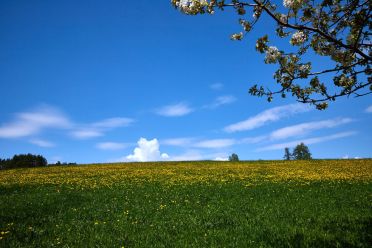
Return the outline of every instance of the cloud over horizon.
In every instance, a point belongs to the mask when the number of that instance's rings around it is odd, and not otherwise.
[[[165,160],[169,159],[169,155],[165,153],[160,153],[159,147],[159,143],[157,139],[148,140],[145,138],[140,138],[137,143],[137,147],[134,149],[133,154],[131,154],[125,157],[127,161],[136,161],[140,162],[157,161]]]

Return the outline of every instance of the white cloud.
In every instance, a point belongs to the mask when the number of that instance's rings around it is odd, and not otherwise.
[[[124,127],[128,126],[134,122],[134,120],[129,118],[115,117],[117,118],[111,118],[103,120],[99,122],[93,123],[92,126],[98,128],[105,128],[103,129],[110,128]]]
[[[372,113],[372,105],[368,107],[367,107],[365,111],[365,112],[370,113]]]
[[[207,160],[212,160],[225,161],[225,160],[227,157],[227,155],[223,153],[211,153],[205,154],[198,150],[187,150],[185,153],[173,156],[174,155],[170,156],[169,160],[172,161],[188,161]]]
[[[177,103],[179,104],[169,105],[165,106],[160,108],[155,111],[158,115],[169,117],[174,117],[183,116],[193,112],[193,109],[189,107],[186,103]]]
[[[260,136],[254,137],[251,137],[245,138],[241,140],[241,143],[245,144],[244,143],[252,144],[259,143],[263,141],[268,139],[268,136],[264,135]]]
[[[149,161],[154,161],[165,160],[169,159],[169,155],[165,153],[160,153],[158,139],[148,140],[144,138],[140,138],[138,142],[137,141],[138,147],[134,148],[133,154],[126,156],[126,159],[130,161],[138,161],[142,162]]]
[[[188,150],[190,151],[186,151],[185,153],[173,156],[171,156],[169,160],[174,161],[192,161],[203,160],[204,158],[204,156],[198,151],[192,150]]]
[[[221,90],[223,88],[223,84],[221,83],[214,83],[216,84],[211,84],[210,87],[212,90]]]
[[[72,136],[79,139],[84,139],[103,136],[105,132],[115,128],[128,126],[134,121],[133,119],[120,117],[105,119],[101,121],[83,125],[74,123],[56,108],[49,106],[42,106],[33,111],[15,114],[14,120],[6,124],[0,125],[0,138],[11,138],[34,137],[47,129],[67,129]],[[30,142],[39,146],[50,147],[50,144],[39,142],[40,140],[35,139]]]
[[[211,139],[209,140],[203,140],[196,143],[192,146],[199,148],[222,148],[229,147],[237,143],[236,142],[234,139]]]
[[[49,128],[70,128],[71,124],[67,117],[64,116],[61,112],[54,108],[48,106],[44,106],[31,112],[27,112],[16,114],[14,120],[7,124],[3,124],[0,128],[0,138],[15,138],[26,137],[38,134],[43,130]]]
[[[29,141],[31,142],[29,143],[31,143],[38,146],[48,148],[53,147],[56,145],[53,143],[45,140],[39,139],[33,139]]]
[[[104,136],[105,132],[106,132],[115,128],[124,127],[129,126],[132,122],[133,124],[134,120],[129,118],[115,117],[117,118],[111,118],[85,125],[82,125],[81,126],[70,132],[72,136],[78,139],[86,139]]]
[[[285,117],[300,113],[306,112],[311,110],[310,106],[303,104],[299,103],[297,104],[293,104],[276,107],[266,110],[252,117],[240,122],[232,124],[224,128],[225,131],[230,133],[235,132],[255,129],[264,125],[267,123],[277,121]]]
[[[216,98],[214,102],[208,105],[205,105],[204,108],[213,109],[214,109],[223,105],[231,104],[237,100],[234,96],[230,95],[224,95],[226,96],[221,96]]]
[[[104,134],[102,131],[90,129],[79,129],[81,130],[76,130],[71,132],[71,135],[76,138],[81,139],[86,139],[98,137],[103,136]]]
[[[228,161],[228,157],[217,157],[213,160],[218,161]]]
[[[118,150],[126,148],[128,145],[124,143],[108,142],[101,142],[103,143],[99,143],[95,146],[99,149],[104,150]]]
[[[340,125],[345,124],[352,122],[352,119],[348,118],[339,118],[335,119],[331,119],[322,121],[313,122],[309,122],[282,128],[275,131],[270,134],[270,139],[273,140],[283,139],[291,137],[303,135],[308,133],[312,131],[327,128],[332,128]]]
[[[278,150],[283,149],[287,147],[294,147],[299,144],[301,143],[305,143],[307,145],[319,143],[337,139],[348,137],[356,134],[356,132],[342,132],[337,134],[321,137],[310,138],[302,140],[298,140],[284,143],[275,144],[264,147],[257,149],[257,151],[261,151]]]
[[[199,148],[222,148],[229,147],[233,145],[239,143],[234,139],[204,139],[206,140],[195,138],[174,138],[172,139],[167,139],[161,142],[161,144],[172,146],[188,147]]]
[[[174,146],[188,146],[192,144],[195,140],[195,138],[173,138],[171,139],[166,139],[162,141],[161,140],[161,144],[165,145]]]

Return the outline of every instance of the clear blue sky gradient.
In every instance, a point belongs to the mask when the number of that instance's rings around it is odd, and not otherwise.
[[[261,83],[268,87],[276,88],[272,77],[276,67],[263,62],[264,56],[255,51],[255,40],[267,32],[272,38],[272,43],[282,49],[291,49],[288,40],[276,40],[274,34],[274,24],[265,17],[243,42],[230,41],[229,37],[232,33],[241,31],[236,14],[231,11],[219,12],[212,16],[186,16],[172,8],[169,1],[70,1],[20,1],[0,1],[0,158],[7,158],[20,153],[32,153],[45,155],[49,162],[62,161],[83,163],[138,160],[141,156],[151,160],[224,159],[234,151],[242,159],[248,160],[263,159],[282,159],[285,144],[293,148],[293,144],[303,141],[308,143],[314,158],[372,157],[372,96],[336,100],[326,111],[308,110],[303,105],[297,113],[290,112],[296,105],[295,98],[275,99],[271,104],[246,92],[253,83]],[[323,68],[330,63],[315,56],[309,56],[315,64],[315,68]],[[249,119],[248,127],[231,130],[232,125]],[[136,143],[144,137],[142,145]]]

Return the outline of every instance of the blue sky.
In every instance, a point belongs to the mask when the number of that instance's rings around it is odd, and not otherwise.
[[[257,83],[275,87],[273,77],[275,66],[264,64],[263,56],[254,50],[255,40],[266,32],[273,36],[273,23],[264,18],[251,34],[242,42],[231,41],[228,36],[240,30],[237,16],[230,11],[202,16],[186,16],[172,8],[169,1],[69,1],[0,1],[0,83],[1,100],[0,115],[0,158],[7,158],[20,153],[42,154],[51,162],[61,161],[82,163],[119,161],[225,159],[234,151],[242,159],[250,160],[263,159],[282,159],[285,146],[292,148],[301,141],[307,143],[314,158],[372,157],[372,96],[339,99],[325,111],[319,111],[306,105],[296,103],[294,98],[276,99],[271,103],[249,95],[247,91],[252,84]],[[288,40],[276,40],[271,40],[282,49],[290,48]],[[330,62],[313,57],[319,68]]]

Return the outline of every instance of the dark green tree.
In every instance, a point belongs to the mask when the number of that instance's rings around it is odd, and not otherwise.
[[[285,150],[284,159],[287,160],[291,160],[292,156],[292,155],[289,150],[290,149],[286,147]]]
[[[243,30],[231,36],[232,40],[242,40],[264,16],[276,23],[276,37],[288,39],[293,48],[286,52],[271,44],[267,34],[256,41],[256,50],[260,53],[265,54],[265,64],[275,64],[279,67],[273,75],[278,87],[274,90],[255,84],[250,88],[249,93],[254,96],[265,97],[270,102],[276,94],[284,98],[288,95],[292,95],[300,102],[312,104],[321,110],[327,108],[329,102],[334,101],[339,97],[353,95],[357,97],[372,94],[372,71],[371,67],[372,59],[372,45],[371,41],[372,29],[372,5],[370,0],[321,0],[317,1],[303,0],[285,0],[279,5],[278,1],[266,0],[171,0],[172,5],[187,15],[207,14],[214,14],[216,10],[223,10],[227,8],[233,8],[239,17],[239,23]],[[327,58],[317,64],[308,59],[314,54]],[[322,70],[313,70],[318,67]]]
[[[40,155],[25,154],[22,154],[18,155],[14,155],[12,159],[0,160],[0,165],[2,169],[18,168],[31,167],[38,167],[47,166],[47,161],[44,157]]]
[[[237,154],[233,153],[229,156],[229,161],[234,162],[240,161],[239,160],[239,158]]]
[[[294,149],[292,155],[294,159],[299,160],[308,160],[312,159],[311,154],[308,147],[303,143],[299,143]]]

